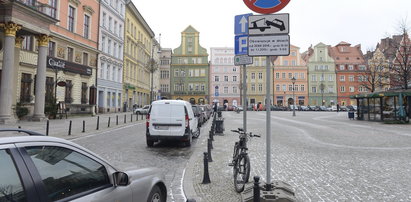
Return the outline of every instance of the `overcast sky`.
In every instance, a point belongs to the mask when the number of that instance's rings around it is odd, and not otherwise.
[[[381,38],[399,33],[398,27],[401,21],[407,20],[407,25],[411,28],[411,0],[291,0],[289,4],[278,13],[290,13],[290,28],[291,44],[298,46],[303,53],[311,44],[315,45],[322,42],[328,45],[335,45],[342,41],[348,42],[354,45],[361,44],[363,51],[375,47]],[[200,45],[210,51],[210,47],[234,47],[234,16],[249,13],[257,14],[248,9],[242,0],[132,0],[137,8],[156,35],[156,39],[161,33],[161,47],[176,49],[181,43],[181,32],[191,24],[200,33]]]

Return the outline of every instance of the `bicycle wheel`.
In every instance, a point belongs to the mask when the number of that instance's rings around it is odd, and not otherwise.
[[[237,160],[237,161],[234,167],[234,182],[235,190],[239,193],[240,193],[244,190],[245,184],[248,180],[247,178],[249,177],[250,171],[250,161],[248,156],[246,155],[241,155]]]

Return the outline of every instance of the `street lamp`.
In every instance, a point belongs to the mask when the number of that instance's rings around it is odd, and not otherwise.
[[[295,106],[296,108],[295,103],[295,93],[294,92],[295,88],[294,87],[296,79],[294,76],[291,80],[293,85],[292,87],[293,97],[293,116],[296,116],[295,111]]]
[[[321,98],[322,106],[324,105],[324,97],[323,99],[324,95],[324,90],[325,86],[322,82],[320,85],[321,94]]]
[[[154,47],[160,44],[153,44],[152,47],[151,54],[151,58],[148,65],[148,68],[151,74],[151,78],[150,91],[150,105],[153,101],[153,76],[155,71],[157,71],[158,67],[158,65],[153,56],[154,56]],[[162,51],[160,50],[157,52],[159,53]]]

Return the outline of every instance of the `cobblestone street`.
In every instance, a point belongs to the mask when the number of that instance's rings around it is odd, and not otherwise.
[[[348,120],[346,112],[297,112],[297,117],[292,117],[291,112],[272,112],[272,158],[271,166],[272,180],[281,180],[293,185],[298,201],[410,201],[411,177],[411,164],[409,160],[411,156],[411,125],[393,125],[376,122],[358,121]],[[202,152],[206,152],[206,145],[203,138],[204,149],[195,153],[192,158],[196,159],[193,167],[192,182],[196,196],[192,196],[186,192],[188,198],[194,198],[198,201],[239,201],[242,197],[234,191],[232,175],[232,168],[226,165],[231,159],[233,143],[238,140],[238,136],[229,131],[242,126],[242,115],[231,112],[223,113],[225,129],[225,136],[215,136],[214,147],[212,151],[213,162],[209,163],[209,168],[211,183],[206,185],[201,184],[203,177],[203,169]],[[250,179],[257,174],[265,181],[266,172],[265,117],[265,112],[248,112],[248,131],[263,135],[261,138],[254,138],[248,143],[252,169]]]

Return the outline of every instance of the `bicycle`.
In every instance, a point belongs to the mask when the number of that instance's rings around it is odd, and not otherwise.
[[[230,130],[239,134],[239,141],[235,142],[233,155],[233,159],[229,166],[233,166],[234,187],[235,187],[236,192],[240,193],[244,190],[245,184],[246,183],[248,182],[250,174],[250,160],[247,151],[248,150],[247,145],[248,138],[255,137],[260,137],[260,135],[253,135],[250,131],[249,133],[245,133],[243,129],[239,128],[237,129],[239,130]]]

